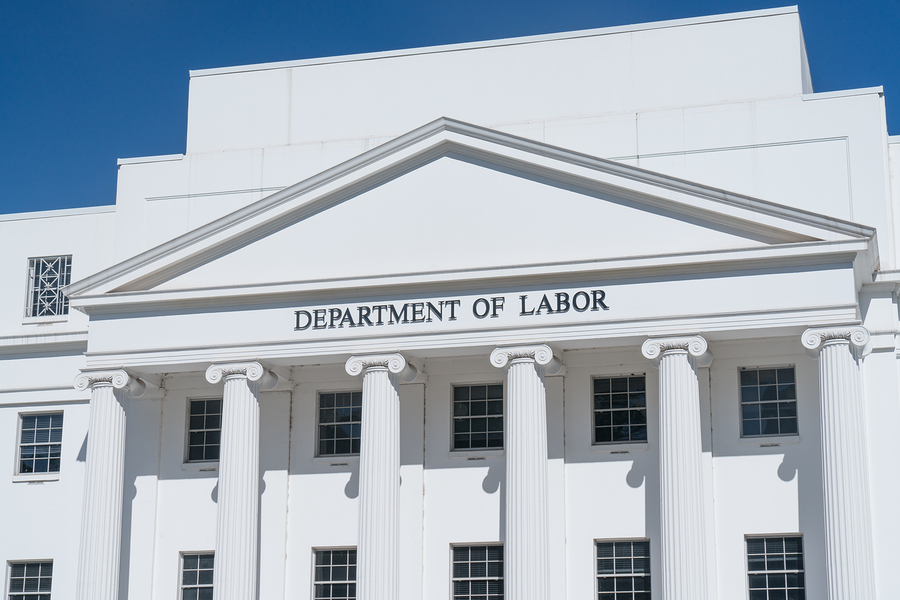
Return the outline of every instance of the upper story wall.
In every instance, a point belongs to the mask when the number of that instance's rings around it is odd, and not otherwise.
[[[397,135],[443,116],[491,127],[525,121],[711,104],[797,95],[811,90],[797,8],[787,8],[543,36],[352,56],[195,71],[191,75],[187,145],[188,154]]]

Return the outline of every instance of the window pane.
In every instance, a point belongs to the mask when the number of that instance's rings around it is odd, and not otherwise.
[[[640,376],[594,378],[594,392],[593,404],[594,434],[593,444],[647,441],[647,413],[646,409],[645,376]]]
[[[796,393],[793,366],[776,369],[745,369],[740,372],[741,386],[740,390],[742,423],[742,437],[749,437],[773,435],[796,435],[798,431]]]
[[[629,600],[640,597],[649,598],[650,583],[649,540],[622,540],[618,541],[600,541],[595,544],[597,559],[597,592],[615,592],[607,595],[611,600],[625,598]],[[598,597],[603,598],[608,594],[600,593]]]
[[[503,598],[503,547],[498,545],[481,545],[477,546],[456,546],[452,548],[453,558],[453,579],[452,584],[454,599],[471,600],[499,600]]]
[[[503,388],[502,384],[453,386],[453,450],[503,448]]]

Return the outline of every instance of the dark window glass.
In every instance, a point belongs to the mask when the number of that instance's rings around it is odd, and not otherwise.
[[[190,409],[188,429],[188,462],[211,461],[218,461],[220,451],[222,399],[199,399],[190,401]]]
[[[594,433],[593,438],[595,444],[630,442],[643,442],[647,440],[647,419],[645,378],[642,374],[629,376],[596,378],[593,381],[593,420]]]
[[[58,473],[60,469],[62,428],[63,428],[63,413],[47,413],[35,415],[21,415],[21,428],[18,470],[19,474],[44,473]]]
[[[596,541],[596,559],[598,600],[651,600],[649,540],[623,540],[621,541]]]
[[[805,588],[803,558],[803,545],[801,536],[782,537],[747,538],[748,578],[749,596],[751,600],[768,600],[774,598],[781,598],[795,600],[805,600]]]
[[[318,456],[346,455],[360,454],[362,399],[362,391],[351,392],[319,393],[318,422]]]
[[[9,600],[50,600],[51,594],[53,567],[52,561],[44,562],[10,562]]]
[[[314,596],[315,600],[356,600],[356,549],[341,549],[339,550],[315,550]]]
[[[452,548],[453,560],[452,582],[453,600],[502,600],[504,596],[503,575],[503,547],[499,545],[481,545],[477,546],[456,546]]]
[[[213,600],[214,553],[183,553],[182,561],[181,600]]]
[[[453,450],[484,449],[496,449],[503,448],[504,436],[503,423],[504,417],[503,384],[453,386]]]
[[[740,386],[742,437],[751,437],[777,435],[794,435],[798,433],[796,390],[794,368],[790,367],[776,368],[746,369],[740,370]]]

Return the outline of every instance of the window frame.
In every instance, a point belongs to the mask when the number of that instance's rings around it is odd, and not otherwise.
[[[650,419],[650,403],[648,387],[648,375],[646,371],[642,372],[603,374],[592,374],[590,377],[588,406],[591,447],[593,451],[625,452],[635,449],[644,449],[648,447],[651,434]],[[596,411],[594,407],[594,381],[602,379],[631,378],[634,377],[644,377],[645,412],[647,435],[647,440],[638,440],[597,442],[595,438],[596,426]]]
[[[361,429],[364,417],[362,413],[362,389],[346,389],[346,387],[331,389],[317,389],[315,392],[315,421],[314,425],[315,429],[313,455],[314,461],[333,463],[338,463],[357,462],[360,456],[360,452],[339,454],[324,454],[320,453],[320,406],[322,394],[330,394],[334,395],[346,393],[352,394],[356,393],[360,393],[360,441],[362,436]],[[351,437],[351,450],[352,448],[352,435]]]
[[[503,456],[507,445],[508,416],[507,395],[507,382],[502,379],[485,381],[453,382],[449,383],[449,423],[448,432],[449,452],[451,457],[474,457]],[[503,443],[502,447],[466,448],[455,448],[454,415],[455,402],[454,397],[456,388],[461,387],[486,386],[501,385],[502,389],[502,412],[501,416],[503,420]]]
[[[449,600],[454,600],[456,596],[454,588],[454,584],[456,580],[453,570],[454,560],[454,550],[457,548],[468,548],[484,546],[491,547],[498,547],[502,549],[501,555],[502,559],[501,563],[503,571],[503,575],[498,578],[493,578],[486,576],[481,579],[490,580],[499,580],[503,582],[503,594],[504,600],[507,596],[506,581],[507,565],[506,567],[505,544],[499,541],[491,541],[487,542],[462,542],[449,544]],[[464,579],[470,582],[473,578],[469,577]]]
[[[13,565],[18,564],[43,563],[49,563],[53,565],[53,559],[34,559],[22,559],[6,560],[6,574],[4,588],[5,593],[4,598],[11,598],[13,593],[17,594],[16,599],[24,597],[26,593],[12,592],[11,589],[12,569]],[[52,598],[52,583],[53,575],[51,572],[51,590],[46,594]],[[39,595],[42,592],[38,591]]]
[[[23,424],[23,418],[31,416],[52,415],[58,414],[63,416],[63,437],[65,434],[65,410],[62,408],[54,408],[52,409],[21,412],[17,414],[16,434],[15,439],[13,470],[13,482],[22,481],[58,481],[62,472],[62,453],[63,439],[62,436],[59,443],[60,449],[60,470],[56,472],[24,473],[20,473],[20,467]]]
[[[799,385],[797,363],[785,364],[738,366],[736,370],[737,422],[739,445],[779,445],[785,443],[795,443],[800,441],[801,430]],[[796,405],[797,433],[760,434],[745,436],[743,428],[743,407],[741,377],[743,371],[775,370],[793,368],[794,374],[795,397],[794,401]]]
[[[61,254],[57,255],[37,256],[31,256],[27,258],[26,275],[26,300],[23,313],[23,324],[36,323],[63,322],[68,320],[70,311],[68,297],[63,294],[64,299],[64,309],[62,313],[55,313],[51,315],[32,315],[32,297],[35,290],[34,283],[35,276],[33,262],[50,259],[55,260],[63,258],[68,259],[68,281],[59,288],[59,294],[64,287],[71,285],[73,262],[73,254]]]
[[[224,406],[224,396],[219,396],[212,395],[208,396],[203,396],[189,397],[185,398],[184,436],[184,440],[182,462],[183,468],[191,469],[210,470],[218,469],[219,459],[209,460],[204,459],[200,460],[192,460],[189,458],[190,450],[190,436],[191,430],[190,426],[191,408],[191,402],[196,401],[220,400],[220,425],[219,429],[220,435],[220,458],[221,456],[221,437],[222,423],[221,419]]]
[[[204,550],[198,551],[192,550],[190,551],[179,551],[178,591],[178,600],[182,599],[185,588],[184,579],[184,561],[185,555],[213,555],[213,576],[215,572],[216,565],[215,560],[215,550]],[[196,585],[191,585],[186,589],[202,589],[205,585],[201,587],[199,583]],[[207,587],[214,590],[214,584],[211,584]]]
[[[317,552],[324,551],[332,552],[335,551],[357,551],[357,559],[355,563],[356,573],[357,577],[352,580],[353,585],[358,585],[358,569],[359,565],[358,556],[358,547],[350,545],[341,545],[337,546],[312,546],[310,557],[311,562],[310,581],[310,600],[316,600],[316,584],[318,583],[316,579],[316,558]],[[354,596],[358,596],[358,587],[357,592]],[[347,582],[349,585],[350,581],[348,578]]]
[[[653,574],[653,550],[651,538],[646,537],[637,537],[633,538],[595,538],[592,543],[593,549],[593,563],[592,568],[594,599],[599,599],[600,592],[599,587],[600,574],[597,572],[599,556],[598,555],[598,544],[602,543],[635,542],[646,542],[648,545],[648,554],[647,558],[649,565],[649,569],[646,576],[650,581],[650,589],[647,591],[652,599],[652,589],[654,577]],[[629,574],[633,577],[634,573]]]
[[[804,534],[797,532],[786,533],[745,534],[743,539],[744,567],[745,598],[749,600],[751,591],[750,584],[750,578],[751,572],[749,566],[749,554],[748,540],[764,540],[768,538],[800,538],[802,546],[800,554],[803,564],[803,569],[796,572],[804,574],[804,584],[803,586],[804,596],[808,598],[807,592],[806,577],[807,570],[806,567],[806,542]],[[766,571],[754,571],[753,574],[769,573]],[[787,573],[787,569],[780,571],[772,571],[775,573]],[[767,586],[766,591],[770,591]]]

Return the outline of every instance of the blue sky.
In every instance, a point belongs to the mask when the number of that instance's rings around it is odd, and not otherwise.
[[[787,3],[744,0],[451,0],[309,1],[263,0],[0,0],[0,214],[115,203],[116,158],[181,153],[185,146],[189,70],[539,34],[776,7]],[[895,0],[813,1],[798,4],[816,92],[884,85],[890,133],[900,133],[900,3]]]

